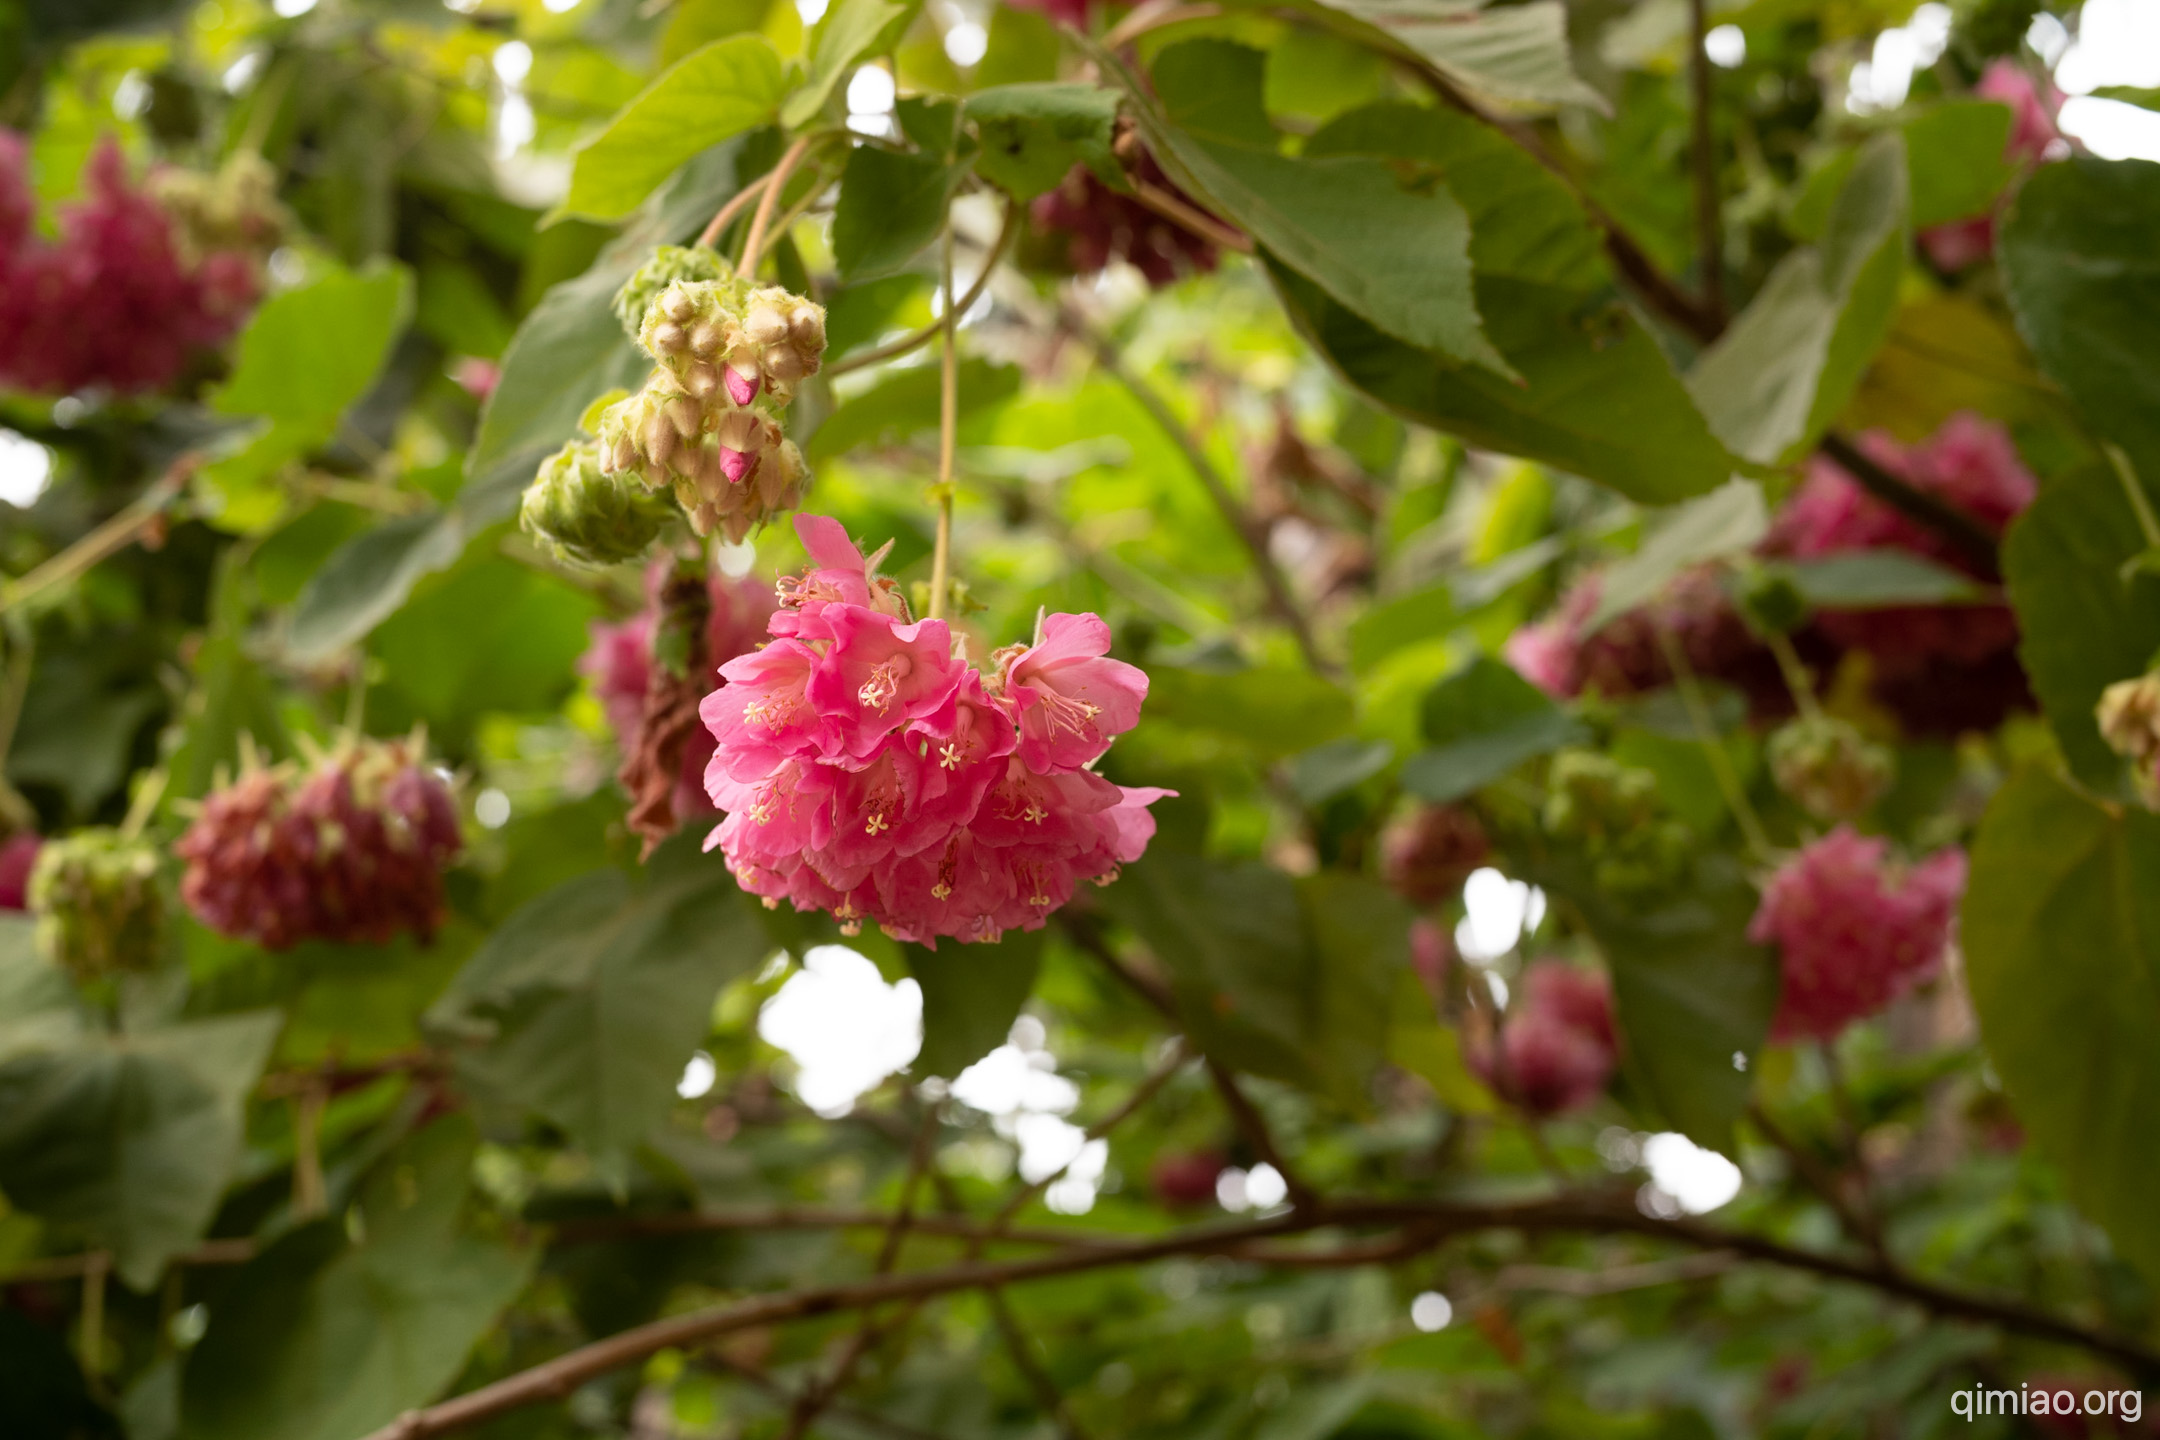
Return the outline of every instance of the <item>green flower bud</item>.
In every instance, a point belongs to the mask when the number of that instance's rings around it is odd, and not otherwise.
[[[652,491],[626,475],[608,473],[602,469],[600,444],[575,440],[544,462],[522,499],[520,519],[524,532],[563,561],[599,568],[636,559],[643,555],[676,512],[665,493]]]
[[[117,972],[147,970],[157,959],[163,920],[163,899],[157,883],[158,853],[153,847],[108,828],[83,830],[45,843],[33,867],[27,889],[29,908],[36,917],[36,942],[44,955],[82,981]]]
[[[1546,832],[1555,839],[1574,844],[1591,863],[1593,879],[1601,889],[1621,897],[1640,897],[1671,887],[1686,873],[1695,837],[1685,824],[1662,815],[1655,774],[1588,750],[1568,750],[1556,755],[1548,772],[1547,794],[1541,818]]]
[[[1772,776],[1779,789],[1810,815],[1825,821],[1851,820],[1866,812],[1886,792],[1894,777],[1894,760],[1887,749],[1866,739],[1852,723],[1829,716],[1796,719],[1776,730],[1768,740],[1767,755]]]
[[[631,340],[641,341],[641,330],[654,300],[675,281],[718,281],[732,278],[732,269],[724,258],[710,248],[661,245],[617,293],[612,308]]]

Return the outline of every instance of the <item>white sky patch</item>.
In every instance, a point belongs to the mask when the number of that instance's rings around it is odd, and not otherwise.
[[[1654,1214],[1706,1214],[1723,1206],[1736,1196],[1743,1180],[1738,1167],[1721,1154],[1701,1148],[1676,1131],[1644,1136],[1640,1142],[1640,1159],[1652,1178],[1642,1199],[1643,1208]]]
[[[497,47],[491,59],[495,73],[504,84],[512,87],[521,85],[529,75],[533,64],[533,53],[527,42],[512,40]]]
[[[858,67],[849,80],[846,91],[849,128],[857,133],[872,136],[886,136],[894,133],[892,117],[897,98],[897,89],[892,75],[879,65],[871,64]]]
[[[1463,891],[1466,913],[1455,932],[1457,948],[1467,961],[1488,965],[1517,946],[1524,932],[1535,929],[1545,913],[1544,892],[1525,883],[1511,880],[1492,867],[1483,867],[1470,874]]]
[[[51,483],[54,457],[46,447],[14,431],[0,430],[0,501],[26,510],[36,503]]]
[[[1736,24],[1722,24],[1707,31],[1704,37],[1704,51],[1710,62],[1722,68],[1736,68],[1745,61],[1747,50],[1745,34]]]
[[[795,4],[800,20],[806,25],[814,25],[823,17],[829,7],[829,0],[795,0]]]
[[[1014,1023],[1007,1042],[967,1068],[953,1082],[950,1094],[963,1104],[991,1117],[993,1129],[1019,1147],[1017,1169],[1022,1179],[1032,1184],[1064,1171],[1044,1192],[1045,1205],[1056,1213],[1083,1214],[1091,1209],[1107,1167],[1109,1148],[1106,1139],[1089,1140],[1082,1128],[1062,1118],[1077,1106],[1081,1095],[1074,1082],[1057,1074],[1055,1058],[1044,1048],[1045,1032],[1040,1020],[1023,1014]]]
[[[987,32],[984,26],[971,20],[961,20],[948,29],[944,37],[944,48],[948,57],[954,64],[965,67],[976,65],[987,52]]]
[[[498,829],[509,820],[512,810],[511,801],[505,792],[497,788],[488,788],[475,797],[474,814],[478,823],[488,829]]]
[[[2102,86],[2160,87],[2160,5],[2151,0],[2087,0],[2078,18],[2076,39],[2063,50],[2053,72],[2057,86],[2070,95],[2085,95]]]
[[[2060,130],[2081,142],[2092,154],[2108,160],[2144,159],[2160,161],[2160,113],[2124,102],[2089,96],[2074,96],[2066,101],[2057,120]]]
[[[273,11],[282,18],[296,18],[313,10],[319,0],[273,0]]]
[[[1413,1298],[1410,1310],[1411,1319],[1415,1328],[1422,1332],[1431,1333],[1446,1328],[1453,1318],[1453,1305],[1445,1295],[1434,1291],[1425,1291]]]
[[[1947,45],[1953,17],[1949,6],[1930,0],[1918,7],[1905,25],[1885,30],[1877,35],[1869,60],[1855,63],[1849,79],[1847,108],[1855,114],[1894,109],[1905,102],[1914,73],[1937,62]]]
[[[677,1086],[677,1094],[684,1099],[700,1099],[712,1090],[717,1079],[717,1067],[712,1055],[702,1050],[694,1053],[688,1062]]]
[[[919,985],[911,978],[887,985],[871,960],[844,946],[813,947],[804,955],[802,967],[761,1007],[757,1032],[768,1043],[790,1055],[797,1067],[792,1087],[799,1099],[820,1116],[833,1119],[849,1113],[860,1097],[909,1064],[920,1051],[922,1036],[922,999]]]
[[[1216,1199],[1223,1209],[1234,1213],[1267,1211],[1283,1203],[1288,1193],[1286,1179],[1271,1165],[1264,1162],[1247,1171],[1233,1166],[1219,1171],[1216,1182]]]

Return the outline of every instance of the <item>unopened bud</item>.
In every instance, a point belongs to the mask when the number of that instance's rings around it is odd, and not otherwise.
[[[641,330],[655,301],[667,294],[664,310],[666,317],[680,324],[696,312],[696,305],[685,294],[680,302],[669,290],[679,281],[712,281],[726,278],[732,273],[726,261],[714,251],[703,247],[660,246],[617,293],[614,302],[614,312],[633,341],[641,339]]]
[[[558,558],[571,563],[599,567],[626,562],[642,556],[676,512],[668,497],[601,468],[597,444],[573,441],[545,462],[522,498],[520,521],[526,533]],[[673,438],[662,416],[658,429]]]
[[[2110,684],[2103,693],[2095,713],[2102,736],[2113,749],[2142,768],[2152,765],[2160,756],[2160,672]]]
[[[28,881],[27,900],[37,919],[36,941],[43,954],[82,981],[118,972],[148,970],[157,960],[165,907],[157,883],[158,855],[150,845],[101,827],[45,842],[39,851]]]
[[[1776,787],[1812,816],[1823,821],[1852,820],[1865,813],[1884,794],[1894,778],[1894,762],[1889,750],[1868,740],[1852,723],[1828,715],[1799,718],[1779,728],[1768,740],[1767,757]]]

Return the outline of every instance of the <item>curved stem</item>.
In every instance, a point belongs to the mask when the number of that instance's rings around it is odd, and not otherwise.
[[[876,348],[848,356],[822,368],[826,377],[835,377],[910,353],[940,336],[944,330],[943,317],[928,325]],[[986,255],[980,272],[955,309],[960,316],[970,312],[986,290],[994,270],[1017,229],[1018,204],[1008,204],[999,235]]]
[[[778,200],[789,179],[817,139],[815,135],[805,134],[796,138],[776,163],[760,196],[744,244],[738,271],[746,277],[754,277],[756,266],[762,260],[768,228]]]
[[[190,451],[172,462],[164,473],[135,501],[28,574],[0,588],[0,614],[14,609],[52,586],[77,578],[100,562],[138,540],[156,524],[201,464],[201,457]]]
[[[2103,441],[2101,446],[2119,480],[2138,521],[2143,539],[2149,548],[2160,548],[2160,522],[2127,454],[2119,446]]]
[[[937,512],[931,591],[927,611],[929,618],[942,618],[946,613],[950,580],[950,560],[957,421],[957,332],[960,308],[956,302],[953,274],[953,234],[948,217],[941,244],[941,284],[944,301],[940,385],[940,418],[937,483],[934,490]]]
[[[1788,635],[1774,631],[1765,635],[1764,639],[1778,666],[1782,678],[1794,700],[1798,714],[1803,718],[1812,721],[1821,719],[1823,712],[1815,692],[1813,678],[1795,650]]]
[[[1685,710],[1717,784],[1749,848],[1760,862],[1768,863],[1774,849],[1719,738],[1694,673],[1681,647],[1665,627],[1653,627],[1654,634],[1673,677]]]
[[[2001,578],[1996,538],[1982,523],[1963,510],[1933,494],[1919,489],[1881,465],[1838,431],[1824,433],[1817,448],[1842,469],[1865,491],[1911,520],[1948,540],[1983,578],[1992,582]]]
[[[744,208],[761,197],[769,186],[774,172],[768,172],[743,187],[722,206],[695,241],[698,246],[709,248],[715,247],[720,236]]]

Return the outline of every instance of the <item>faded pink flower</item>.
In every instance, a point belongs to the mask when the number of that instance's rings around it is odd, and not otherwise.
[[[1773,1040],[1832,1039],[1853,1022],[1879,1012],[1908,989],[1932,976],[1942,960],[1966,878],[1964,852],[1946,848],[1910,870],[1887,862],[1887,841],[1864,837],[1843,825],[1795,854],[1773,875],[1747,933],[1757,943],[1778,946],[1784,987],[1772,1028]]]

